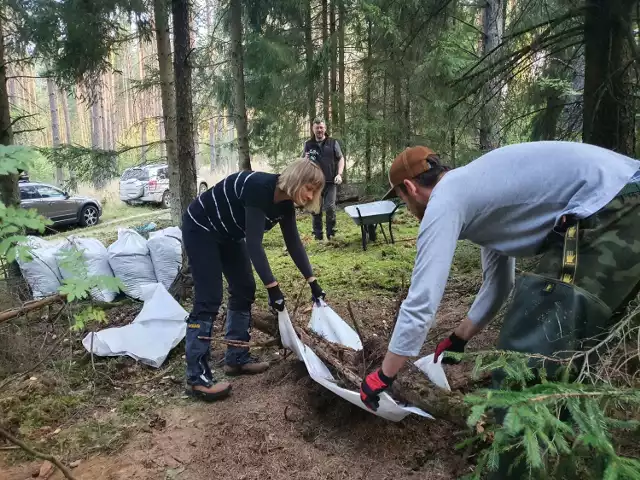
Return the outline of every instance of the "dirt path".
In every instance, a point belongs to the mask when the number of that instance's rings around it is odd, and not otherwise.
[[[233,378],[232,396],[221,403],[206,404],[179,397],[181,386],[175,385],[175,400],[157,411],[157,417],[145,421],[140,431],[116,455],[96,455],[82,460],[73,471],[79,480],[140,480],[171,479],[192,480],[223,478],[228,480],[307,479],[364,479],[371,480],[428,478],[432,480],[458,478],[470,472],[472,467],[455,445],[465,437],[445,421],[426,419],[411,414],[398,424],[378,418],[334,395],[311,380],[301,362],[291,357],[276,361],[267,374],[251,377]],[[468,302],[446,298],[430,343],[434,343],[460,320],[466,311]],[[26,480],[42,465],[38,461],[3,469],[0,455],[0,480]],[[377,324],[376,317],[364,318],[365,312],[371,311],[364,302],[355,310],[365,323]],[[214,351],[214,364],[222,359],[222,351]],[[496,332],[489,328],[485,340],[489,342]],[[57,471],[50,479],[59,480],[63,478]],[[344,306],[335,306],[341,315]],[[433,346],[427,345],[425,349],[432,352]],[[380,312],[387,318],[389,312]]]

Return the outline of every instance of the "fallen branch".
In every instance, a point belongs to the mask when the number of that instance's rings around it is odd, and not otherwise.
[[[0,428],[0,437],[3,437],[11,443],[19,447],[31,455],[36,457],[50,462],[54,464],[63,474],[67,479],[72,480],[76,480],[76,479],[68,468],[63,465],[57,458],[52,455],[39,452],[34,450],[23,442],[17,439],[10,434],[4,430]]]
[[[2,323],[25,314],[29,312],[60,301],[64,301],[65,295],[56,295],[33,301],[27,302],[20,307],[18,307],[0,312],[0,323]]]
[[[274,346],[278,345],[278,339],[272,339],[262,342],[250,342],[235,340],[230,340],[204,336],[198,336],[198,339],[203,340],[208,340],[214,342],[221,343],[230,346],[234,347],[247,348],[262,348]]]

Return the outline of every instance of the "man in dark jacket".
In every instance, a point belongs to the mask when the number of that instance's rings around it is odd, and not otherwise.
[[[323,232],[322,211],[326,211],[326,228],[328,240],[335,235],[336,214],[335,216],[337,185],[341,184],[345,162],[339,142],[326,134],[326,125],[323,119],[317,117],[313,123],[313,137],[305,142],[303,155],[320,165],[325,176],[326,182],[322,195],[322,209],[319,214],[313,214],[313,232],[316,240],[322,240]]]

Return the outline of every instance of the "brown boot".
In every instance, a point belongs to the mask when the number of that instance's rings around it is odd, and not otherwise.
[[[233,376],[245,374],[257,374],[265,372],[270,366],[268,362],[261,362],[253,358],[248,362],[241,365],[224,365],[224,371],[226,375]]]
[[[201,385],[191,385],[187,386],[186,394],[200,400],[211,402],[223,399],[229,396],[232,388],[230,382],[220,382],[218,383],[213,383],[209,386]]]

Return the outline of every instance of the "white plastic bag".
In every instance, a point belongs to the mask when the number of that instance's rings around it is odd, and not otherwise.
[[[145,239],[133,229],[118,229],[118,239],[108,247],[109,263],[113,271],[114,275],[120,279],[124,285],[124,292],[129,296],[135,299],[142,299],[142,287],[149,284],[156,284],[157,280],[148,247],[147,240]]]
[[[330,371],[319,357],[297,337],[286,308],[283,312],[278,313],[280,335],[284,346],[292,350],[305,364],[312,379],[351,403],[371,413],[392,421],[400,421],[411,413],[428,418],[434,418],[430,415],[417,407],[397,403],[386,391],[380,395],[380,402],[378,410],[374,412],[368,409],[362,402],[358,391],[345,389],[339,386]],[[309,327],[328,341],[339,343],[357,350],[362,349],[362,344],[356,332],[329,307],[322,301],[320,306],[314,305],[312,313],[312,317]]]
[[[147,365],[158,368],[163,364],[169,353],[186,335],[186,325],[185,320],[188,314],[160,283],[144,285],[140,288],[144,305],[142,309],[131,324],[121,327],[110,328],[97,332],[92,332],[86,335],[82,342],[87,351],[91,353],[93,336],[93,354],[100,356],[116,356],[127,355]]]
[[[30,248],[31,259],[18,258],[17,261],[23,276],[31,289],[34,299],[38,299],[57,294],[62,281],[62,277],[57,264],[56,255],[60,247],[59,242],[49,242],[41,238],[33,236],[28,236],[26,241],[22,245]]]
[[[109,276],[113,278],[114,274],[110,266],[108,252],[105,246],[98,240],[94,238],[82,238],[74,236],[69,236],[61,247],[60,251],[67,249],[76,249],[82,253],[82,259],[85,263],[88,276]],[[103,289],[95,288],[91,290],[90,295],[94,300],[106,302],[112,302],[115,298],[118,292],[117,290]],[[73,272],[66,271],[58,260],[58,264],[63,280],[74,276]]]
[[[180,228],[175,226],[154,232],[149,233],[148,246],[156,277],[159,282],[163,284],[166,289],[169,289],[179,272],[182,265],[182,236]]]
[[[431,382],[444,389],[451,391],[451,389],[447,379],[446,374],[442,366],[441,362],[434,362],[434,353],[421,358],[413,364],[425,373]]]

